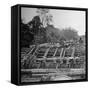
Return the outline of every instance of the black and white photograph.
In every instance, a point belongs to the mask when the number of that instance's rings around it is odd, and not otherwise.
[[[0,90],[43,90],[86,90],[90,90],[90,77],[89,79],[90,73],[90,59],[89,55],[90,47],[89,49],[90,43],[90,34],[89,25],[90,17],[89,19],[90,13],[90,0],[1,0],[0,7],[0,12],[1,10],[0,17]]]
[[[73,81],[78,80],[82,80],[86,79],[86,35],[86,12],[83,10],[74,10],[62,9],[47,8],[21,7],[20,34],[20,47],[21,49],[20,54],[21,58],[20,61],[21,65],[20,69],[21,73],[21,83],[34,82],[41,82],[68,81],[72,80]]]

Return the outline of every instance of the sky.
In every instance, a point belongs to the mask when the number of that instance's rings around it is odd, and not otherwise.
[[[77,30],[79,35],[85,35],[85,26],[86,28],[85,23],[85,11],[79,11],[71,10],[67,10],[57,9],[59,10],[55,9],[50,9],[50,12],[49,12],[53,17],[53,25],[57,28],[61,29],[70,27],[76,30]],[[38,15],[36,12],[37,8],[29,8],[23,7],[21,10],[21,17],[24,23],[29,23],[27,22],[31,21],[34,16]]]

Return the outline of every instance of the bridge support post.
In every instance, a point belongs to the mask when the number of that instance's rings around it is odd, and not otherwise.
[[[74,57],[75,47],[73,47],[72,53],[71,57]]]

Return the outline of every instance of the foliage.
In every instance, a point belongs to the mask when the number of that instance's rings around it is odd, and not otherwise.
[[[53,16],[48,12],[51,10],[47,9],[38,8],[37,10],[37,14],[38,13],[41,20],[41,22],[43,25],[43,27],[46,27],[47,25],[51,25],[49,24],[53,21],[52,18]]]
[[[74,39],[72,40],[78,39],[78,35],[77,31],[72,28],[68,27],[70,28],[63,29],[62,31],[63,35],[66,40],[69,40]]]
[[[37,34],[38,33],[40,29],[42,24],[40,20],[39,16],[35,16],[28,24],[30,31],[31,32],[34,34]]]
[[[25,23],[24,25],[21,21],[21,43],[20,41],[21,45],[20,43],[21,47],[29,47],[30,43],[31,45],[34,38],[33,35],[29,30],[29,28]]]
[[[42,8],[44,9],[39,8],[38,10],[37,8],[37,13],[39,14],[38,16],[34,16],[32,20],[27,24],[25,24],[21,23],[21,45],[24,46],[29,46],[31,44],[38,44],[47,43],[54,42],[52,43],[62,42],[68,40],[78,40],[79,36],[76,30],[72,28],[68,27],[70,28],[66,28],[61,30],[55,27],[53,26],[55,25],[51,25],[51,23],[53,20],[52,21],[52,16],[49,12],[49,9],[46,9]],[[83,43],[82,39],[81,38],[79,42],[82,43]]]
[[[46,30],[43,26],[42,28],[42,24],[39,16],[36,16],[32,19],[33,20],[28,23],[29,29],[30,32],[34,34],[34,38],[33,41],[34,39],[33,43],[35,44],[38,44],[45,43],[46,39]]]
[[[49,25],[46,27],[47,34],[46,32],[47,36],[46,34],[48,42],[59,42],[67,40],[73,40],[71,39],[75,40],[78,39],[79,36],[78,35],[77,31],[71,28],[64,29],[62,30],[58,30],[60,29],[53,27],[55,26]]]

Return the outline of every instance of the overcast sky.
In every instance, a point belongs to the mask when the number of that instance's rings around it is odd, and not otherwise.
[[[58,28],[60,29],[64,28],[68,28],[69,27],[73,28],[78,31],[78,34],[81,35],[85,35],[85,12],[84,11],[80,11],[68,10],[62,10],[58,9],[60,10],[54,9],[50,9],[50,14],[52,14],[53,18],[53,25]],[[33,17],[37,15],[36,10],[38,9],[34,8],[22,8],[21,11],[21,17],[24,23],[28,23],[31,19],[32,20]]]

